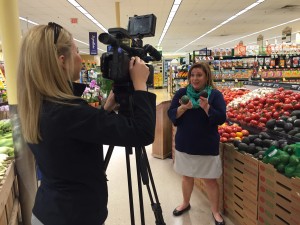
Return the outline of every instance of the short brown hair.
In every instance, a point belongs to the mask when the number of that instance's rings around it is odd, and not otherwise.
[[[215,86],[213,82],[211,69],[208,63],[204,62],[199,62],[201,63],[196,63],[192,65],[188,72],[188,80],[190,83],[191,72],[193,69],[198,68],[202,69],[208,79],[207,80],[207,84],[205,85],[212,86],[212,88],[215,88]]]

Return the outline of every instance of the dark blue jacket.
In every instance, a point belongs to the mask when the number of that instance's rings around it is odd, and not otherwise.
[[[38,189],[33,210],[33,214],[45,225],[98,225],[103,224],[107,216],[107,204],[108,194],[104,166],[102,145],[127,146],[143,146],[151,144],[154,139],[156,106],[155,99],[155,95],[142,91],[135,91],[133,94],[134,105],[133,109],[134,113],[134,117],[130,118],[124,116],[106,112],[102,109],[97,109],[88,105],[86,101],[81,99],[70,101],[76,105],[67,105],[44,101],[40,117],[40,129],[42,140],[37,144],[28,144],[34,154],[37,163],[43,175],[41,185]]]
[[[220,137],[218,133],[218,126],[224,123],[226,119],[226,105],[222,93],[216,89],[213,89],[208,100],[210,106],[208,116],[205,112],[201,107],[197,109],[190,109],[185,112],[182,116],[176,119],[177,108],[180,106],[179,101],[182,96],[187,94],[186,93],[187,88],[182,88],[177,91],[172,100],[170,107],[168,111],[168,115],[171,120],[176,127],[177,125],[177,130],[175,138],[175,146],[176,150],[187,153],[193,155],[213,155],[215,156],[219,154],[219,145]]]

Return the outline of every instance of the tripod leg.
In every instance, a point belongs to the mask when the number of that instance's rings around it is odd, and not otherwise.
[[[140,211],[141,225],[145,225],[144,211],[143,196],[142,192],[141,175],[141,149],[140,149],[137,147],[135,147],[136,159],[136,165],[137,175],[138,187],[139,195]]]
[[[142,172],[148,176],[143,179],[147,182],[145,182],[151,202],[152,209],[154,213],[156,220],[157,221],[155,221],[157,225],[165,225],[164,218],[163,220],[162,210],[159,201],[155,186],[154,181],[151,170],[147,155],[145,148],[146,147],[143,147],[140,149],[142,158],[141,156],[142,161],[141,166],[145,168],[141,170],[144,170],[147,172]],[[149,180],[148,175],[149,174],[150,179],[156,202],[157,203],[154,203],[152,195],[149,184]]]
[[[135,225],[134,209],[133,204],[132,184],[131,173],[130,164],[130,160],[129,155],[132,151],[133,150],[129,147],[125,147],[126,157],[127,176],[128,178],[128,187],[129,201],[130,209],[131,225]]]
[[[108,149],[107,153],[105,157],[104,164],[104,169],[106,172],[111,156],[114,148],[115,147],[110,145]]]

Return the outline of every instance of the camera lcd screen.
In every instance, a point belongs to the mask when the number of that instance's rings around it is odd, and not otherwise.
[[[155,36],[156,20],[156,16],[153,14],[148,14],[150,15],[138,16],[130,17],[129,20],[128,28],[129,34],[132,37],[136,37],[140,35],[141,35],[144,37],[150,37]]]

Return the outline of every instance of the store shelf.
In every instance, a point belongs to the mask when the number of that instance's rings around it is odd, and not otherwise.
[[[261,87],[278,88],[283,87],[285,89],[300,91],[300,86],[299,84],[283,83],[264,82],[260,81],[243,81],[244,85],[249,85]]]

